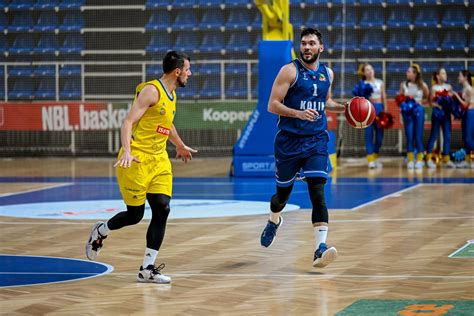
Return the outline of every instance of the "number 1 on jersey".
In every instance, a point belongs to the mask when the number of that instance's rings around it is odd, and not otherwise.
[[[314,89],[313,96],[317,96],[317,84],[313,84]]]

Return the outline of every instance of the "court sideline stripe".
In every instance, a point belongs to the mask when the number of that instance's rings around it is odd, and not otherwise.
[[[423,184],[415,184],[415,185],[396,191],[390,194],[386,195],[374,200],[361,204],[349,210],[354,211],[355,211],[361,208],[380,201],[384,200],[384,199],[400,195],[401,194],[419,187]]]
[[[16,192],[0,194],[0,198],[27,193],[38,192],[36,191],[41,191],[58,188],[61,187],[73,185],[73,183],[62,183],[60,184],[59,184],[45,188],[39,188],[35,189],[27,190]]]
[[[471,244],[470,242],[466,242],[466,244],[459,249],[455,251],[448,256],[450,258],[452,257],[466,248]]]
[[[331,220],[332,223],[369,222],[381,222],[404,221],[409,221],[454,220],[470,220],[474,219],[474,216],[459,216],[455,217],[435,217],[413,218],[396,218],[366,219],[337,219]],[[52,222],[53,220],[41,222],[10,222],[0,221],[0,225],[92,225],[93,222],[98,221],[95,219],[91,219],[90,222],[86,222],[60,221]],[[168,225],[214,225],[212,224],[222,225],[239,224],[237,225],[248,224],[261,225],[261,222],[257,221],[222,221],[210,222],[199,221],[195,222],[168,222]],[[307,220],[293,220],[289,219],[285,221],[293,223],[307,223]],[[148,224],[148,219],[147,222],[138,223],[138,225],[143,225]],[[172,221],[178,220],[180,219],[172,219]]]
[[[464,276],[454,275],[453,276],[447,275],[367,275],[345,274],[297,274],[299,273],[291,274],[292,273],[284,274],[248,274],[244,273],[240,274],[236,273],[198,273],[200,272],[188,273],[185,272],[181,273],[172,273],[168,275],[179,277],[191,277],[195,276],[208,277],[244,277],[267,278],[303,277],[310,278],[359,278],[380,279],[389,278],[387,279],[410,278],[418,278],[431,279],[435,278],[458,279],[474,279],[474,275],[470,276],[468,275]],[[65,272],[63,273],[49,272],[0,272],[0,275],[32,275],[30,274],[39,275],[89,275],[100,276],[106,274]],[[136,273],[109,273],[106,273],[113,276],[136,276]]]

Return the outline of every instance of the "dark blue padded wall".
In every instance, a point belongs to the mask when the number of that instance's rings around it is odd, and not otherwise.
[[[268,112],[267,108],[273,82],[282,66],[288,63],[292,60],[291,52],[293,44],[289,41],[260,41],[259,46],[259,73],[264,75],[259,75],[258,100],[256,108],[243,131],[233,150],[234,156],[233,163],[235,176],[273,176],[274,171],[273,142],[277,128],[277,116]]]

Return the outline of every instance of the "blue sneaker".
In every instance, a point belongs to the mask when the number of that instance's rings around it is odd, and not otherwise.
[[[336,249],[333,247],[328,248],[326,244],[325,243],[321,243],[316,251],[315,250],[313,262],[313,267],[325,267],[336,259],[338,254]]]
[[[277,229],[281,226],[283,222],[283,219],[280,215],[279,220],[279,224],[275,224],[269,220],[268,220],[267,224],[262,233],[260,242],[263,247],[269,247],[273,242],[276,235]]]

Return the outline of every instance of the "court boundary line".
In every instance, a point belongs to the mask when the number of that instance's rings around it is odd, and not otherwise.
[[[372,218],[364,219],[335,219],[331,220],[331,223],[363,222],[374,222],[419,221],[449,220],[474,220],[474,216],[459,216],[449,217],[443,216],[445,217],[432,217],[410,218],[382,218],[370,219]],[[87,222],[75,222],[74,220],[54,219],[45,219],[44,222],[18,222],[14,221],[10,222],[6,221],[0,221],[0,225],[90,225],[98,220],[96,219],[92,219]],[[235,225],[252,224],[261,225],[261,222],[245,221],[201,221],[195,222],[183,221],[181,222],[168,222],[167,225],[211,225],[215,224],[220,225]],[[307,220],[287,220],[288,222],[295,223],[307,223]],[[143,225],[148,224],[148,219],[143,222],[138,223],[137,225]],[[182,219],[171,219],[171,221],[180,220]],[[302,211],[301,210],[290,211],[295,212]],[[258,216],[264,216],[264,214]],[[249,216],[255,216],[254,214]],[[55,221],[53,222],[47,222],[49,221]]]
[[[464,243],[466,244],[464,245],[460,248],[455,251],[448,256],[449,258],[453,258],[453,256],[462,251],[466,248],[471,244],[472,244],[472,243],[468,241],[468,242]],[[459,259],[466,259],[464,258],[456,258]],[[456,259],[455,257],[454,259]]]
[[[72,185],[75,183],[61,183],[56,185],[55,185],[45,188],[40,188],[22,191],[11,193],[0,194],[0,198],[22,194],[35,192],[58,188]],[[38,183],[36,182],[30,182],[33,183]],[[31,183],[29,182],[24,182],[27,183]]]
[[[186,272],[182,273],[172,273],[168,275],[179,277],[191,277],[195,276],[214,277],[245,277],[266,278],[270,277],[279,278],[291,277],[324,278],[369,278],[376,279],[389,278],[393,279],[404,278],[439,278],[462,279],[474,279],[474,275],[472,276],[463,276],[435,275],[367,275],[345,274],[311,274],[311,272],[307,273],[297,273],[275,274],[263,274],[241,273],[243,274],[235,273],[207,273],[191,272],[187,273]],[[137,274],[135,273],[114,273],[110,275],[125,276],[132,276]]]
[[[1,176],[0,178],[0,183],[60,183],[83,184],[108,184],[117,185],[117,181],[113,178],[100,179],[96,181],[80,181],[82,179],[86,179],[83,177],[62,179],[66,181],[59,181],[62,180],[45,182],[35,178],[36,181],[24,181],[17,182],[3,181]],[[405,177],[397,178],[393,178],[394,181],[369,182],[361,181],[345,181],[350,177],[346,177],[341,180],[337,179],[331,182],[328,182],[328,185],[335,185],[339,184],[344,185],[365,185],[363,184],[382,185],[411,184],[411,178]],[[474,181],[470,182],[441,182],[437,183],[429,182],[424,182],[412,183],[415,184],[444,185],[454,184],[459,185],[473,185]],[[213,186],[232,185],[238,184],[239,183],[224,181],[204,181],[199,183]],[[252,181],[244,183],[246,186],[261,185],[267,185],[274,182],[270,181]],[[175,185],[195,185],[199,182],[187,181],[177,181],[172,184]],[[453,178],[440,177],[436,178],[427,178],[429,179],[442,181],[448,179],[467,179],[465,178]],[[306,185],[301,180],[294,183],[300,183]],[[398,180],[405,180],[405,182],[395,181]],[[179,176],[175,179],[181,179]],[[423,181],[423,179],[419,179],[418,181]],[[48,179],[50,177],[42,177]],[[25,179],[22,176],[21,179]],[[202,178],[201,176],[196,178]],[[380,179],[379,177],[374,179]],[[387,179],[386,177],[381,179]],[[78,179],[79,181],[73,181]]]
[[[178,277],[191,277],[195,276],[210,277],[228,277],[269,278],[303,277],[308,278],[357,278],[380,279],[390,279],[411,278],[434,279],[474,279],[474,275],[467,275],[463,276],[455,275],[368,275],[346,274],[312,274],[311,272],[305,273],[294,273],[272,274],[232,273],[210,273],[188,272],[183,272],[181,273],[171,273],[167,275]],[[0,272],[0,275],[39,275],[67,275],[69,274],[74,275],[81,274],[90,275],[93,273],[76,273],[72,272],[68,273],[30,272]],[[128,273],[124,272],[114,273],[109,272],[110,275],[115,276],[136,276],[136,273]],[[80,279],[75,279],[70,281],[87,279],[85,277]],[[94,276],[99,276],[103,274],[94,274]],[[64,283],[69,281],[60,281]],[[59,282],[50,282],[53,283],[61,283]],[[40,283],[44,285],[48,283]],[[26,287],[30,285],[22,285]]]
[[[363,207],[367,206],[374,203],[381,201],[387,198],[393,197],[397,195],[401,194],[419,187],[423,185],[419,183],[412,186],[393,192],[389,194],[376,199],[359,205],[355,207],[350,209],[352,211],[356,211]]]

